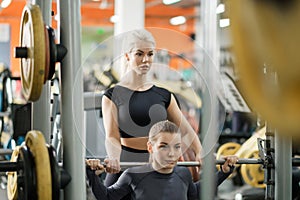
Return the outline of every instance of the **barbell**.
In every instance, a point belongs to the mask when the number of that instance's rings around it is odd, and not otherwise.
[[[238,164],[263,164],[263,160],[259,159],[237,159],[239,160],[235,163]],[[189,167],[199,167],[201,166],[200,162],[194,161],[180,161],[176,163],[178,164],[176,165],[180,166]],[[127,168],[137,166],[139,166],[147,164],[147,162],[120,162],[120,167],[123,168]],[[219,159],[215,161],[216,166],[217,165],[223,165],[226,161],[223,159]],[[105,167],[105,163],[101,163],[104,165]]]
[[[235,163],[238,164],[262,164],[265,162],[261,159],[237,159],[239,160]],[[148,162],[120,162],[120,167],[124,169],[127,168],[148,164]],[[178,166],[193,167],[199,167],[201,166],[200,162],[194,161],[180,161],[176,163]],[[223,165],[226,161],[223,159],[219,159],[215,161],[216,166],[217,165]],[[95,157],[88,157],[85,159],[95,159]],[[103,164],[105,168],[106,166],[107,165],[103,162],[101,162],[102,166]]]
[[[53,147],[46,144],[42,132],[32,130],[27,133],[25,139],[25,145],[18,146],[13,150],[10,161],[0,161],[0,172],[7,172],[8,177],[7,188],[7,195],[9,200],[21,199],[24,200],[45,200],[50,199],[52,200],[59,199],[60,189],[62,189],[70,182],[71,178],[70,176],[63,168],[59,167],[56,161],[56,153]]]

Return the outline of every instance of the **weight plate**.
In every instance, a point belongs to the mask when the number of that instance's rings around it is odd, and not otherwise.
[[[21,76],[22,90],[23,94],[27,101],[35,101],[39,98],[42,91],[43,83],[44,83],[46,54],[45,36],[43,19],[38,5],[27,4],[24,8],[22,14],[20,30],[20,45],[27,48],[27,58],[21,58]]]
[[[37,199],[36,186],[36,178],[34,162],[33,157],[30,151],[26,146],[22,146],[20,149],[19,157],[18,158],[18,162],[23,162],[23,169],[18,170],[18,199],[29,200],[33,200]]]
[[[224,156],[233,155],[238,151],[241,146],[240,144],[233,142],[229,142],[227,143],[226,143],[220,146],[217,151],[216,159],[221,159],[221,156]]]
[[[47,30],[49,39],[49,47],[50,57],[50,61],[48,75],[48,80],[51,80],[55,72],[55,67],[57,59],[57,50],[55,40],[55,35],[54,31],[51,27],[47,26]]]
[[[55,149],[51,146],[48,146],[48,150],[50,162],[52,179],[52,200],[57,200],[59,199],[60,189],[60,170],[56,160],[56,153]]]
[[[44,67],[45,71],[44,78],[44,82],[45,84],[48,79],[49,74],[50,62],[50,52],[49,48],[50,50],[49,37],[48,31],[46,27],[47,26],[44,26],[45,40],[45,69]]]
[[[27,133],[25,140],[25,145],[29,148],[34,159],[36,171],[37,193],[38,199],[41,200],[51,200],[52,198],[52,188],[51,173],[51,169],[49,155],[48,151],[43,134],[40,131],[32,130]]]
[[[17,187],[18,189],[17,180],[17,171],[13,171],[15,172],[7,172],[8,179],[7,182],[7,196],[9,200],[17,200],[18,196],[18,192]],[[13,162],[17,162],[19,154],[20,148],[20,146],[17,146],[13,151],[10,161]]]
[[[262,166],[263,165],[242,164],[241,167],[241,174],[245,182],[250,185],[257,188],[265,188],[266,186],[264,183],[264,170]],[[257,150],[250,152],[245,156],[246,159],[251,158],[259,158],[259,151]]]
[[[232,0],[228,1],[230,10],[229,15],[233,44],[233,48],[236,59],[236,66],[240,79],[241,87],[246,98],[254,109],[273,127],[277,129],[279,134],[294,136],[299,138],[300,122],[300,100],[300,61],[298,53],[300,41],[300,28],[299,24],[300,18],[300,1],[257,1],[253,0],[241,1],[236,1]]]

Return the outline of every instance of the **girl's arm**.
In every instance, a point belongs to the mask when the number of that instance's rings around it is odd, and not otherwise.
[[[117,109],[115,105],[108,97],[104,96],[102,98],[102,107],[103,121],[106,137],[105,136],[105,141],[106,151],[108,155],[108,157],[106,160],[106,171],[109,173],[118,173],[120,170],[120,164],[119,164],[121,152],[120,134],[119,133],[118,124]]]
[[[129,193],[133,192],[132,191],[130,187],[130,177],[125,173],[122,174],[117,183],[109,187],[105,187],[98,176],[100,172],[101,173],[104,172],[104,167],[105,166],[101,165],[100,160],[96,159],[89,159],[91,160],[86,160],[86,172],[89,184],[91,188],[93,193],[97,200],[113,200],[120,199],[125,196]]]

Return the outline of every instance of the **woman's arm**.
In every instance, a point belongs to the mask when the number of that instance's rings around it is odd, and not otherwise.
[[[196,158],[196,162],[197,161],[201,162],[201,154],[202,148],[201,143],[196,133],[187,120],[179,108],[174,96],[172,94],[171,96],[171,101],[167,111],[168,111],[168,120],[169,120],[173,122],[179,127],[182,134],[183,135],[182,140],[184,144],[183,151],[184,152],[187,148],[191,147],[191,148],[195,154]]]
[[[103,122],[106,136],[105,141],[106,151],[108,155],[108,157],[105,161],[107,165],[105,170],[109,173],[117,173],[120,171],[120,167],[119,163],[120,159],[121,151],[120,134],[119,133],[118,124],[117,109],[115,105],[108,97],[104,96],[102,98],[102,106]]]

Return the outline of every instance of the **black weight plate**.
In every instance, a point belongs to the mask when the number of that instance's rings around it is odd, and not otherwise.
[[[20,149],[20,155],[18,158],[18,162],[23,162],[23,169],[18,170],[18,199],[27,200],[35,200],[37,199],[36,186],[36,178],[34,160],[32,155],[30,151],[26,146],[22,146]]]
[[[52,186],[52,200],[57,200],[59,199],[60,189],[60,170],[56,160],[56,153],[55,149],[51,146],[46,146],[48,147],[49,157],[51,168]]]
[[[55,40],[55,35],[54,31],[50,26],[46,26],[47,32],[48,30],[49,42],[50,59],[50,62],[48,76],[48,80],[51,80],[55,72],[55,66],[57,59],[57,52]]]

